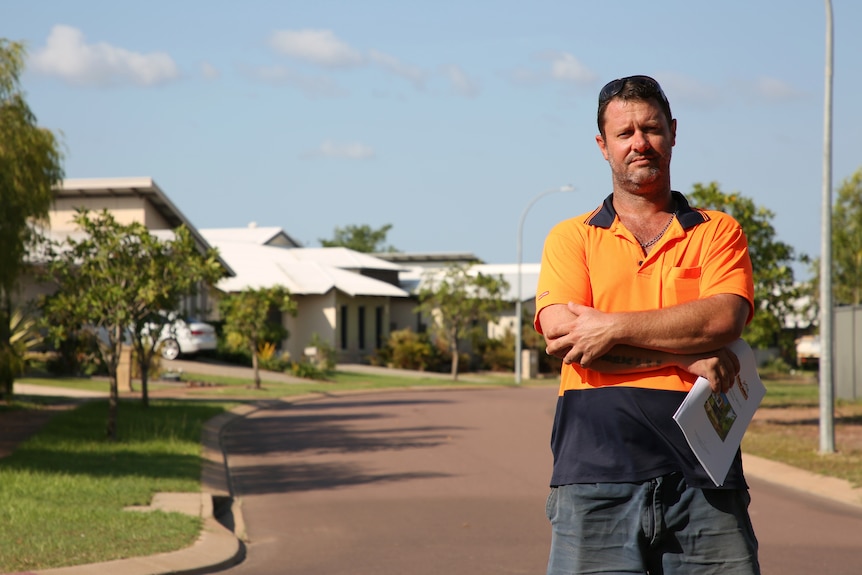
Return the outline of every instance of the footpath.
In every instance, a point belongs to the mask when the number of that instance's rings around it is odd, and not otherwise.
[[[247,403],[208,422],[202,434],[204,464],[202,474],[202,491],[198,493],[161,493],[156,495],[149,506],[129,510],[142,512],[157,509],[168,512],[179,512],[201,517],[204,526],[196,543],[187,548],[173,552],[85,565],[33,571],[14,575],[192,575],[218,572],[242,561],[245,549],[243,543],[245,531],[241,508],[232,503],[225,458],[220,439],[222,429],[232,421],[259,408]],[[781,463],[745,454],[743,458],[746,476],[780,485],[862,510],[862,489],[853,487],[846,481],[816,474]],[[69,396],[83,399],[106,396],[100,392],[75,392],[67,389],[21,384],[15,384],[15,394]],[[192,365],[175,362],[174,367],[200,373],[202,369],[213,369],[225,375],[225,366],[202,367],[197,361]],[[355,366],[364,370],[374,369],[367,366]],[[268,372],[263,379],[271,377]]]

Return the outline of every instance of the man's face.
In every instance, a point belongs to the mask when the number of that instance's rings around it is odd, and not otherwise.
[[[596,140],[601,151],[611,168],[615,185],[632,192],[642,191],[646,192],[658,187],[670,188],[670,174],[669,170],[673,147],[675,143],[676,121],[672,120],[669,124],[660,107],[651,101],[646,101],[613,99],[609,103],[604,114],[604,135],[597,135]]]

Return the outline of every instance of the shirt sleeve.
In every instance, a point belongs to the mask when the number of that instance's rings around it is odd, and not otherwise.
[[[542,309],[554,304],[565,304],[572,302],[591,306],[592,295],[586,259],[584,224],[574,218],[557,224],[548,235],[545,241],[536,293],[536,314],[534,318],[534,327],[539,333],[543,333],[538,316]]]

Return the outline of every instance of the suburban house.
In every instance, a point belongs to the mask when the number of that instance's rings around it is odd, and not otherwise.
[[[344,363],[360,363],[387,341],[392,324],[390,302],[406,298],[410,295],[398,285],[399,266],[346,248],[302,248],[268,243],[270,239],[290,237],[281,230],[270,228],[260,234],[257,227],[229,229],[202,229],[201,233],[229,264],[236,273],[234,277],[224,279],[216,285],[222,292],[238,292],[248,288],[255,289],[281,285],[287,288],[297,303],[297,316],[284,315],[281,321],[290,334],[282,347],[295,359],[301,358],[312,345],[314,335],[337,351],[337,361]]]
[[[216,290],[199,294],[185,303],[183,312],[217,320],[217,299],[221,294],[277,285],[286,286],[297,303],[297,315],[284,314],[281,321],[290,334],[281,347],[296,360],[312,352],[310,348],[316,339],[333,347],[339,363],[361,363],[386,342],[391,331],[406,328],[422,333],[427,327],[427,320],[416,313],[417,293],[430,275],[452,264],[469,264],[473,272],[502,276],[511,286],[506,298],[513,306],[488,327],[488,337],[500,337],[515,326],[514,303],[518,293],[517,284],[520,275],[525,315],[531,317],[539,264],[484,264],[475,255],[463,253],[414,254],[404,253],[363,254],[346,248],[304,248],[281,228],[251,225],[235,228],[197,229],[180,211],[152,179],[144,178],[68,179],[56,189],[56,200],[50,215],[49,236],[60,240],[78,231],[72,219],[79,208],[97,211],[108,209],[120,223],[141,222],[154,234],[169,237],[176,227],[185,224],[201,249],[216,248],[228,275],[215,286]],[[48,288],[31,280],[23,282],[22,299],[31,299]]]
[[[154,235],[166,239],[171,238],[175,229],[182,225],[187,226],[199,250],[204,251],[210,246],[197,230],[170,200],[151,178],[66,179],[55,190],[55,199],[49,215],[48,228],[43,232],[48,239],[61,242],[67,238],[81,233],[73,219],[80,208],[94,212],[109,211],[120,224],[141,223]],[[32,300],[50,290],[51,286],[42,284],[32,277],[24,277],[21,282],[19,300],[23,302]],[[184,311],[190,313],[211,308],[213,294],[205,290],[183,302]],[[233,275],[233,271],[222,258],[221,263],[229,275]]]
[[[504,296],[505,300],[512,303],[512,307],[507,309],[499,315],[498,320],[487,325],[487,337],[501,339],[507,331],[514,333],[516,322],[514,304],[521,294],[524,315],[529,319],[534,315],[536,286],[538,282],[539,264],[535,263],[519,265],[515,264],[485,264],[473,254],[465,253],[393,253],[377,253],[375,256],[403,266],[404,270],[400,275],[400,286],[412,295],[408,300],[393,302],[393,316],[399,329],[409,327],[418,332],[424,331],[428,327],[424,323],[426,319],[419,316],[413,311],[418,303],[417,294],[436,274],[441,274],[448,266],[461,265],[469,266],[470,273],[502,278],[509,286]],[[519,281],[522,287],[519,292],[518,285]]]

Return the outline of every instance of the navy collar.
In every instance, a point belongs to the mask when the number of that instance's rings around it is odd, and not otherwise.
[[[676,203],[677,209],[676,213],[677,219],[684,229],[689,229],[701,223],[708,221],[708,217],[704,212],[691,208],[684,195],[676,191],[672,191],[672,196]],[[613,195],[611,193],[603,202],[599,210],[595,212],[587,221],[588,224],[607,229],[612,225],[617,215],[612,203]]]

